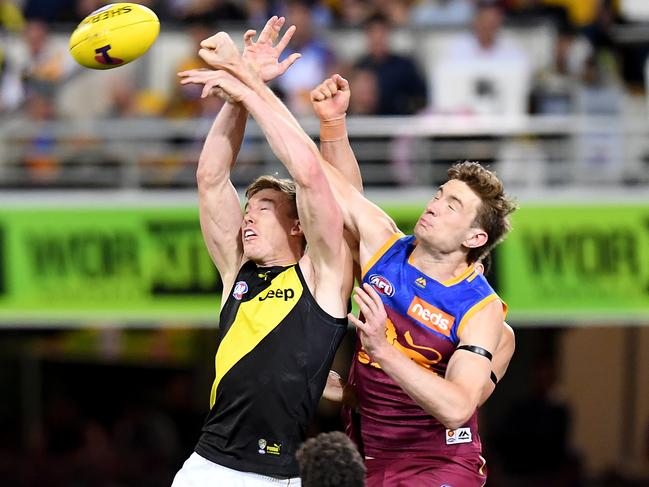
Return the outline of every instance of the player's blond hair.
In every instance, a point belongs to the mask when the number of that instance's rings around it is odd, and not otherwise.
[[[257,193],[265,189],[272,189],[283,193],[287,198],[289,202],[289,215],[293,218],[298,218],[296,199],[296,187],[294,181],[290,180],[291,179],[280,178],[270,175],[265,175],[257,178],[246,188],[245,195],[248,200]]]
[[[517,207],[516,203],[505,193],[502,181],[491,171],[476,162],[466,161],[453,165],[447,172],[449,178],[461,181],[468,185],[471,189],[480,199],[481,203],[474,221],[474,225],[484,230],[488,236],[488,240],[483,246],[469,249],[467,259],[468,263],[476,262],[488,255],[491,250],[502,241],[511,229],[509,215],[515,211]]]

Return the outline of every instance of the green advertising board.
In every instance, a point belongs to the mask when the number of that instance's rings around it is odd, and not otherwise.
[[[551,320],[566,322],[581,320],[588,322],[621,323],[632,321],[649,322],[649,206],[635,205],[565,205],[529,206],[523,205],[513,216],[513,231],[497,252],[497,274],[500,294],[509,303],[512,319]]]
[[[203,244],[195,208],[171,209],[167,208],[147,209],[130,208],[110,209],[39,209],[3,210],[0,214],[0,248],[2,252],[0,275],[0,320],[7,321],[12,319],[46,321],[77,319],[142,321],[184,319],[217,321],[221,284]]]
[[[22,208],[0,210],[0,325],[9,326],[24,322],[38,324],[84,324],[90,322],[116,324],[205,324],[210,326],[217,323],[222,285],[203,244],[196,207],[161,208]],[[523,204],[513,219],[514,230],[498,250],[495,262],[495,280],[500,294],[509,304],[511,322],[554,320],[562,322],[581,320],[619,322],[626,320],[649,322],[649,206],[530,206]],[[411,232],[423,205],[384,205],[402,231]]]
[[[0,210],[0,325],[10,326],[17,323],[68,325],[83,324],[89,321],[119,325],[131,323],[157,325],[167,322],[176,325],[184,320],[189,324],[215,324],[218,320],[222,283],[205,249],[198,220],[198,211],[195,207],[172,208],[89,208],[25,208]],[[405,229],[411,229],[418,215],[415,207],[387,208]]]

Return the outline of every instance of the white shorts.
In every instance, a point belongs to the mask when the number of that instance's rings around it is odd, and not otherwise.
[[[239,471],[222,466],[212,462],[202,457],[194,452],[185,462],[182,467],[177,473],[172,483],[172,487],[245,487],[288,486],[292,487],[301,486],[301,481],[299,477],[284,479],[279,479],[255,473]]]

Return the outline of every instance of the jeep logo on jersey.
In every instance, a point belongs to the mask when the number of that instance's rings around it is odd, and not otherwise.
[[[263,301],[267,299],[275,298],[284,299],[285,302],[295,297],[295,291],[291,288],[284,289],[272,289],[268,291],[265,295],[259,297],[259,301]]]
[[[449,337],[455,318],[438,308],[415,296],[409,306],[408,315],[409,316],[425,326],[446,336]]]
[[[369,277],[369,281],[376,291],[382,294],[386,295],[390,297],[394,295],[395,289],[391,282],[387,279],[377,274],[374,274]]]
[[[235,284],[234,289],[232,295],[235,299],[240,300],[241,300],[244,294],[248,292],[248,286],[246,282],[244,281],[239,281]]]

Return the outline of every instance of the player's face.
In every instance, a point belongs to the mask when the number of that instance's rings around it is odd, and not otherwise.
[[[474,221],[481,203],[480,199],[470,188],[466,183],[458,180],[450,180],[439,188],[435,196],[430,200],[415,226],[414,233],[419,241],[437,251],[448,253],[462,249],[463,243],[475,233]]]
[[[264,189],[252,195],[246,206],[242,227],[242,234],[244,257],[260,264],[272,262],[290,252],[291,229],[295,227],[297,222],[296,218],[290,216],[290,201],[282,192],[272,189]]]

